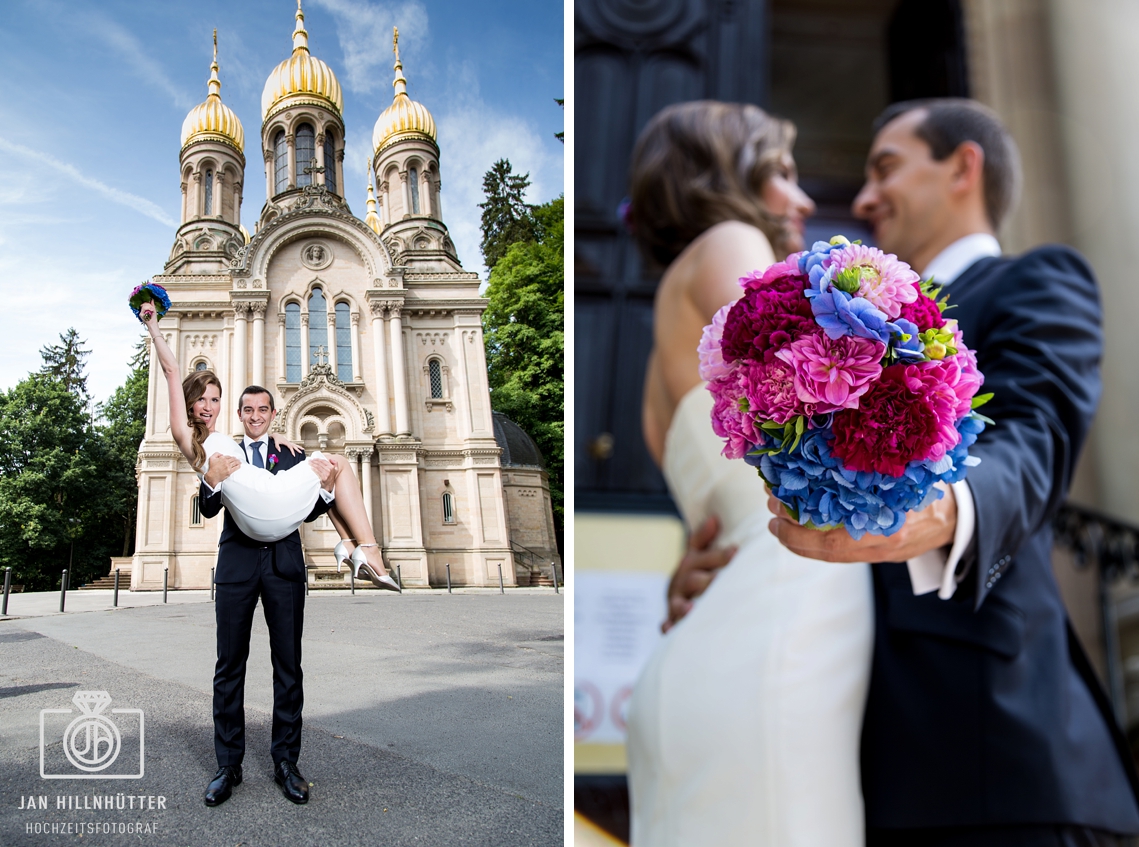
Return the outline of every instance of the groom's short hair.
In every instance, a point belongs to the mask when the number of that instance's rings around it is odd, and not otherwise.
[[[1019,193],[1021,178],[1020,156],[1016,143],[995,112],[977,101],[964,98],[930,98],[898,102],[887,107],[873,123],[875,135],[896,118],[912,111],[925,111],[925,117],[915,130],[916,135],[928,144],[934,161],[944,161],[964,142],[971,141],[980,146],[984,154],[983,173],[983,193],[987,217],[996,232],[1014,205]]]
[[[244,397],[251,394],[266,394],[269,398],[269,403],[271,411],[275,411],[275,404],[273,394],[267,388],[257,385],[250,385],[243,390],[239,398],[238,407],[239,412],[244,403]]]

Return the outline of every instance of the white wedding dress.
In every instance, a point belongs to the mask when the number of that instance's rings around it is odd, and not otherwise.
[[[276,473],[250,465],[242,448],[230,437],[215,432],[210,434],[203,443],[207,461],[201,472],[202,477],[208,470],[208,457],[216,452],[242,460],[242,466],[220,484],[222,500],[239,529],[252,539],[268,543],[285,538],[298,528],[311,512],[319,495],[320,479],[308,465],[308,460]],[[311,458],[320,457],[321,453],[314,453]]]
[[[721,455],[722,442],[711,430],[712,395],[700,384],[682,399],[666,438],[662,471],[690,531],[710,515],[718,515],[722,527],[717,545],[738,545],[738,552],[688,614],[659,644],[636,685],[629,709],[627,744],[634,847],[861,847],[864,841],[859,769],[859,738],[869,675],[873,632],[871,580],[868,565],[830,564],[801,558],[784,549],[768,531],[767,494],[754,468]]]

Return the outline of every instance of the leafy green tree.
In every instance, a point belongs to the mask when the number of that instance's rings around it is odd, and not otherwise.
[[[546,461],[558,533],[563,525],[564,405],[564,202],[563,196],[533,209],[532,239],[511,243],[492,269],[486,294],[489,304],[483,316],[492,407],[505,414],[534,438]]]
[[[500,158],[484,176],[483,189],[487,201],[478,205],[482,210],[481,220],[482,240],[480,246],[487,268],[491,271],[513,243],[533,240],[536,234],[533,207],[525,202],[524,194],[530,183],[528,174],[514,174],[509,160]]]
[[[73,327],[60,334],[60,345],[45,345],[40,351],[44,361],[41,373],[53,377],[62,382],[67,390],[81,397],[86,401],[89,397],[84,370],[86,359],[91,353],[83,347],[85,342],[79,338],[77,331]]]
[[[103,423],[97,428],[106,450],[106,472],[108,508],[116,517],[116,524],[122,527],[121,556],[131,555],[133,551],[134,533],[138,494],[135,471],[139,446],[145,434],[147,405],[149,366],[145,340],[140,340],[131,362],[132,370],[124,384],[120,386],[106,403],[100,404],[99,411]]]

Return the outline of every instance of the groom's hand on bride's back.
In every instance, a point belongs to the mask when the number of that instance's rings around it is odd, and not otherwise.
[[[768,507],[775,517],[769,522],[769,529],[784,546],[800,556],[830,562],[905,562],[922,554],[952,544],[957,522],[956,498],[951,487],[942,485],[945,495],[922,510],[909,513],[901,529],[889,537],[867,534],[855,541],[843,527],[825,531],[801,526],[789,516],[786,507],[769,493]]]
[[[668,618],[661,626],[662,632],[667,632],[691,610],[694,599],[702,594],[714,579],[719,570],[729,562],[736,552],[736,548],[714,549],[712,545],[720,530],[718,518],[710,515],[688,539],[687,550],[672,576],[667,593],[668,609]]]

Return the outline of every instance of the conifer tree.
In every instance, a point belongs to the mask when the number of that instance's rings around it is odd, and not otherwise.
[[[483,189],[487,201],[479,204],[482,211],[481,221],[482,239],[480,246],[486,266],[490,271],[505,254],[511,244],[534,240],[536,233],[532,207],[524,201],[524,192],[530,186],[529,174],[514,174],[509,160],[500,158],[484,176]]]

